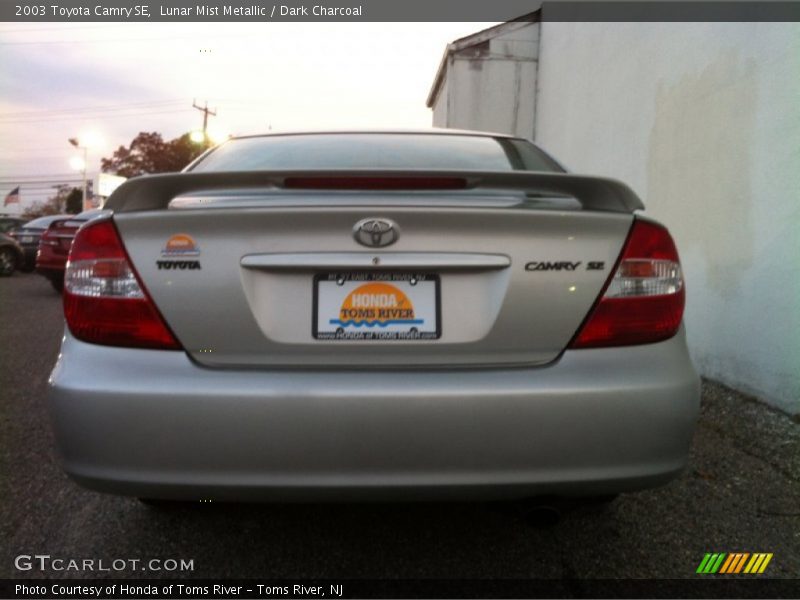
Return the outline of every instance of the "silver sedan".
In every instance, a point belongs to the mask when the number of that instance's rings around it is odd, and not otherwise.
[[[699,381],[688,355],[682,321],[685,291],[678,253],[666,227],[641,215],[642,202],[619,181],[570,174],[532,142],[508,136],[461,131],[281,133],[233,139],[200,157],[182,173],[134,178],[117,189],[106,204],[114,214],[85,224],[75,237],[66,271],[64,301],[67,328],[59,360],[51,376],[49,403],[65,469],[80,484],[105,492],[162,499],[269,500],[356,498],[506,498],[542,495],[605,495],[665,484],[684,468],[699,405]]]

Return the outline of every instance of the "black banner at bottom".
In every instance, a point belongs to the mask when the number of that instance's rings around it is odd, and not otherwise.
[[[360,580],[356,579],[326,580],[190,580],[78,579],[0,580],[0,599],[53,599],[76,600],[104,598],[113,599],[151,598],[156,599],[200,598],[215,599],[301,599],[400,598],[796,598],[800,583],[799,579],[755,579],[707,577],[692,579],[650,579],[628,580],[596,579],[535,580],[505,579],[447,580],[433,579],[411,580]]]

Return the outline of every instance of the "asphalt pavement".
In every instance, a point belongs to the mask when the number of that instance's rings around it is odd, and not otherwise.
[[[0,578],[142,576],[134,570],[102,574],[90,571],[18,570],[16,557],[39,554],[68,559],[192,559],[192,572],[147,572],[147,577],[245,578],[691,578],[706,552],[763,552],[775,555],[763,576],[786,578],[800,576],[800,425],[787,416],[718,384],[704,382],[702,415],[693,443],[690,465],[680,478],[660,489],[622,496],[605,509],[587,506],[571,507],[554,526],[525,516],[516,505],[490,503],[281,505],[185,504],[169,510],[153,510],[134,499],[100,494],[80,488],[60,471],[46,409],[45,384],[57,356],[63,325],[60,299],[44,279],[31,273],[0,280]]]

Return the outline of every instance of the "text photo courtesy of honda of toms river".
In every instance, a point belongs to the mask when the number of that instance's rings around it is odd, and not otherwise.
[[[541,496],[606,496],[660,485],[675,477],[685,465],[699,405],[699,381],[688,354],[682,322],[685,290],[678,253],[666,227],[640,214],[644,204],[625,184],[609,179],[571,174],[530,141],[502,135],[452,131],[283,133],[232,139],[204,154],[180,173],[139,177],[124,183],[108,200],[109,215],[86,222],[75,236],[65,273],[64,302],[67,330],[50,383],[49,402],[64,468],[78,482],[95,490],[150,499],[279,501],[317,499],[518,498]]]

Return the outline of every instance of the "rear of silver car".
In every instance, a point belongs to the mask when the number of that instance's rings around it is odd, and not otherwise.
[[[665,228],[632,214],[640,205],[631,191],[618,182],[531,170],[421,169],[297,169],[203,170],[203,160],[185,174],[134,179],[111,197],[114,218],[91,222],[78,234],[68,264],[65,302],[68,330],[51,381],[51,408],[65,468],[78,481],[97,490],[154,498],[284,500],[330,498],[519,497],[542,494],[597,495],[640,489],[669,481],[685,463],[698,406],[698,380],[688,357],[681,321],[684,291],[677,254]]]

